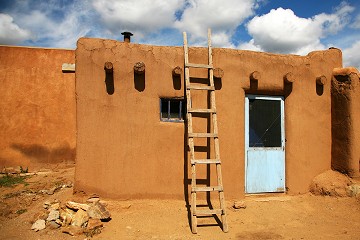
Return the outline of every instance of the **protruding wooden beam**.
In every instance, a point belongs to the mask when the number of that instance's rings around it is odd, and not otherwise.
[[[259,81],[261,78],[261,74],[257,71],[255,71],[251,73],[250,76],[250,80],[257,81]]]
[[[112,73],[113,71],[113,64],[110,62],[105,62],[104,67],[105,71],[108,73]]]
[[[224,75],[224,71],[220,68],[215,68],[213,71],[214,77],[217,78],[222,78]]]
[[[67,63],[63,63],[62,66],[62,72],[66,73],[71,72],[75,72],[75,64]]]
[[[323,75],[316,78],[316,84],[321,85],[325,85],[327,82],[327,78]]]
[[[137,62],[136,64],[135,62],[134,68],[134,72],[138,74],[144,74],[145,72],[145,64],[142,62]]]
[[[172,71],[172,75],[175,76],[180,76],[183,71],[181,67],[180,66],[176,66]]]
[[[295,80],[295,78],[292,72],[288,72],[288,73],[284,75],[284,81],[287,83],[293,83]]]

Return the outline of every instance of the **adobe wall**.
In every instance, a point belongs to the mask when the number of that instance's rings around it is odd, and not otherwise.
[[[113,198],[183,198],[187,189],[184,184],[190,176],[188,172],[189,163],[186,152],[187,147],[183,123],[160,122],[159,97],[184,97],[184,81],[182,73],[180,82],[172,77],[172,69],[177,66],[184,67],[183,47],[162,47],[120,42],[109,40],[81,38],[78,42],[76,53],[77,137],[77,153],[75,183],[75,191],[83,191],[89,194],[94,193]],[[322,172],[331,168],[331,109],[330,82],[333,68],[342,66],[340,49],[313,52],[306,56],[282,55],[227,49],[213,49],[214,66],[224,70],[225,75],[216,81],[216,98],[223,179],[226,199],[244,198],[244,160],[245,156],[244,109],[245,93],[252,93],[285,96],[286,172],[286,186],[289,193],[303,193],[308,191],[308,187],[313,177]],[[106,92],[104,62],[112,62],[114,66],[114,92],[111,96]],[[190,48],[189,53],[191,63],[207,63],[207,48]],[[140,60],[146,64],[145,77],[140,79],[134,72],[133,65]],[[250,84],[250,74],[257,70],[261,77],[255,84]],[[284,77],[288,72],[292,73],[291,83],[284,84]],[[323,86],[316,84],[316,79],[321,76],[327,81]],[[206,77],[206,72],[194,71],[193,76]],[[196,102],[199,96],[194,96]]]
[[[49,49],[18,47],[0,46],[0,94],[1,98],[0,105],[0,168],[9,167],[21,167],[30,169],[49,167],[48,164],[56,164],[66,162],[74,162],[76,141],[75,92],[75,73],[62,73],[62,63],[74,63],[75,57],[74,50]]]
[[[333,139],[332,144],[332,167],[337,170],[353,177],[357,177],[360,176],[360,110],[359,102],[360,103],[359,78],[360,74],[357,69],[351,67],[347,68],[337,68],[333,70],[332,85],[332,135]]]

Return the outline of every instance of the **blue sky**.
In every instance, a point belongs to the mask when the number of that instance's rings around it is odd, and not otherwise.
[[[343,52],[344,66],[354,66],[360,69],[360,0],[339,1],[335,0],[240,0],[107,0],[42,0],[0,0],[0,44],[75,49],[77,39],[84,36],[122,40],[121,32],[130,31],[134,33],[133,42],[158,45],[182,45],[182,32],[186,31],[190,37],[190,45],[206,45],[206,28],[211,27],[213,32],[213,46],[288,54],[296,54],[305,55],[310,51],[326,49],[330,47],[340,48]]]

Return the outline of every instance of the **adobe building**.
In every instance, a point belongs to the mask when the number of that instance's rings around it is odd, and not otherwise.
[[[107,197],[126,199],[135,198],[185,198],[191,182],[184,111],[186,106],[184,98],[184,51],[182,47],[151,46],[110,40],[81,38],[76,50],[52,49],[0,46],[0,93],[2,97],[0,104],[0,167],[23,167],[32,170],[64,163],[73,163],[76,157],[75,191]],[[360,141],[359,72],[353,68],[342,68],[341,50],[335,49],[312,52],[306,56],[284,55],[218,48],[213,50],[214,67],[219,69],[218,76],[215,81],[217,111],[224,190],[226,199],[238,199],[249,193],[283,192],[294,194],[307,192],[313,177],[332,168],[355,177],[359,176]],[[195,144],[198,158],[210,158],[215,154],[210,141],[200,141]],[[207,63],[207,48],[189,48],[190,63]],[[209,167],[198,174],[204,185],[213,185],[215,169]],[[191,75],[196,83],[203,84],[208,71],[194,70]],[[74,63],[76,55],[76,73],[62,70],[63,63]],[[192,96],[193,102],[207,108],[200,93]],[[194,131],[203,131],[209,120],[205,116]],[[141,69],[145,74],[138,74]]]
[[[0,105],[0,170],[11,167],[18,169],[20,165],[25,170],[31,171],[43,168],[52,168],[59,164],[74,164],[76,147],[76,121],[75,82],[75,74],[62,72],[62,63],[75,63],[75,51],[63,49],[49,49],[29,47],[0,46],[0,94],[1,98]]]
[[[215,79],[216,99],[224,191],[227,199],[238,199],[249,193],[284,192],[294,194],[307,192],[311,181],[315,176],[331,168],[333,154],[333,162],[352,162],[341,169],[359,175],[359,150],[352,149],[359,141],[356,132],[360,127],[352,125],[359,116],[358,100],[355,89],[359,81],[357,69],[347,72],[342,67],[342,52],[338,49],[311,52],[306,56],[284,55],[229,49],[214,48],[213,53],[214,68],[220,68],[223,75]],[[101,39],[80,38],[77,44],[76,59],[77,132],[75,191],[120,199],[143,198],[183,198],[188,194],[191,177],[184,114],[184,74],[174,75],[172,71],[184,70],[184,51],[182,47],[169,47],[145,45]],[[352,144],[340,158],[334,151],[336,143],[331,137],[343,134],[334,123],[339,124],[341,116],[331,116],[338,108],[344,115],[356,112],[347,125],[357,129],[348,129],[347,133],[351,132],[349,139]],[[332,72],[338,68],[346,77],[350,76],[352,104],[348,109],[342,109],[347,103],[338,102],[337,97],[331,97],[331,83],[339,79],[339,72]],[[207,49],[191,47],[189,51],[190,63],[207,63]],[[210,158],[214,153],[210,142],[206,140],[195,145],[199,158]],[[212,176],[215,170],[209,167],[200,173],[204,186],[216,181]],[[208,73],[197,69],[192,72],[192,81],[202,84]],[[192,96],[193,102],[207,108],[200,93]],[[207,124],[209,119],[204,117],[199,129]],[[140,67],[143,74],[137,73]]]

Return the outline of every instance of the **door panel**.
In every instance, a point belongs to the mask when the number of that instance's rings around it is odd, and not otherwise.
[[[285,169],[284,112],[284,103],[282,97],[276,97],[252,95],[247,95],[245,102],[245,143],[246,151],[245,161],[246,177],[245,179],[246,193],[281,192],[285,191]]]

